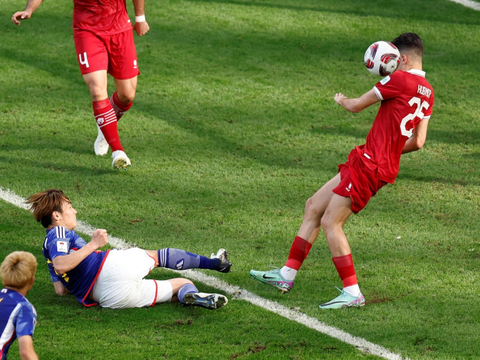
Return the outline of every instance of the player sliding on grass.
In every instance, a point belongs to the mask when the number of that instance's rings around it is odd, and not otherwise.
[[[338,297],[329,302],[320,305],[320,309],[332,309],[364,306],[365,300],[358,285],[349,244],[342,227],[352,213],[357,213],[364,208],[369,200],[384,185],[394,182],[398,174],[401,154],[418,150],[423,146],[426,139],[428,123],[431,115],[434,101],[434,94],[432,88],[425,78],[425,73],[422,69],[423,43],[418,35],[411,33],[404,33],[392,41],[401,53],[401,62],[398,70],[380,81],[369,91],[358,98],[348,98],[341,93],[335,95],[334,100],[348,111],[356,113],[380,101],[381,105],[364,145],[355,147],[348,156],[348,161],[344,164],[339,165],[339,173],[318,190],[306,203],[303,221],[298,233],[291,247],[287,262],[283,268],[265,272],[253,270],[249,271],[253,278],[287,292],[292,289],[296,275],[318,235],[321,227],[326,237],[333,259],[334,264],[343,283],[343,289]]]
[[[119,169],[126,169],[131,163],[122,146],[118,133],[117,122],[130,108],[135,96],[139,72],[131,22],[127,12],[125,0],[111,0],[107,1],[91,0],[74,0],[73,21],[73,34],[79,66],[84,80],[89,89],[92,101],[93,111],[98,128],[98,134],[94,145],[95,155],[105,155],[108,151],[110,145],[112,149],[113,167]],[[144,0],[133,0],[134,10],[136,15],[134,29],[139,36],[144,36],[150,29],[145,19]],[[33,13],[41,4],[43,0],[28,0],[25,10],[16,12],[11,19],[14,24],[19,25],[22,21],[31,17]],[[107,85],[107,71],[115,80],[115,91],[109,99]]]
[[[96,229],[88,243],[73,231],[77,225],[76,212],[69,199],[61,190],[51,189],[28,197],[27,203],[31,205],[35,219],[47,229],[42,251],[46,259],[55,290],[58,295],[72,294],[85,306],[99,305],[110,308],[128,308],[152,306],[159,303],[179,301],[183,304],[199,306],[211,309],[217,309],[227,304],[228,300],[224,295],[201,293],[189,279],[177,278],[164,281],[144,279],[154,267],[162,267],[179,270],[194,268],[209,269],[227,273],[232,265],[228,260],[226,250],[221,249],[209,258],[177,249],[167,248],[156,250],[145,250],[137,248],[101,251],[97,250],[107,244],[107,231],[102,229]]]

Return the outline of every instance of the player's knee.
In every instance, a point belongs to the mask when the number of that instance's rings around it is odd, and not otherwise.
[[[305,217],[312,218],[316,218],[318,219],[321,215],[321,210],[318,205],[317,205],[313,199],[314,198],[310,198],[306,201],[305,208]]]
[[[126,105],[130,103],[134,100],[135,96],[135,89],[129,89],[131,90],[121,92],[117,91],[117,93],[118,99]]]
[[[334,223],[333,218],[327,213],[326,213],[322,216],[321,221],[321,226],[322,230],[326,233],[333,228],[335,224]]]
[[[93,85],[89,85],[89,89],[91,97],[93,101],[99,101],[108,98],[108,90],[103,87],[92,84]]]

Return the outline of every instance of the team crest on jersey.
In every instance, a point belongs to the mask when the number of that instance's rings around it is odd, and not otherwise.
[[[175,267],[178,271],[179,270],[183,269],[184,264],[184,260],[182,260],[184,259],[180,260],[176,263]]]
[[[57,241],[57,251],[60,252],[67,253],[68,251],[68,243],[66,241],[60,240],[61,241]]]
[[[7,289],[2,289],[1,292],[3,293],[7,293]]]

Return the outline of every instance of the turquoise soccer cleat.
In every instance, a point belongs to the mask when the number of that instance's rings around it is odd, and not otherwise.
[[[351,307],[361,307],[365,305],[365,299],[361,292],[358,296],[354,296],[350,294],[343,290],[337,289],[342,292],[339,296],[329,302],[319,305],[319,309],[337,309]]]
[[[272,286],[276,288],[284,293],[289,292],[293,287],[294,282],[284,279],[280,272],[280,269],[275,269],[270,271],[261,271],[251,270],[250,275],[255,279],[259,281]]]

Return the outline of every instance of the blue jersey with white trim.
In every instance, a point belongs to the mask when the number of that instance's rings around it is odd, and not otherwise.
[[[7,353],[11,344],[16,339],[23,336],[33,336],[34,331],[37,319],[37,314],[33,305],[21,294],[14,290],[5,288],[0,291],[0,359],[3,360],[7,359]]]
[[[100,251],[95,251],[89,255],[73,269],[63,274],[57,273],[53,265],[53,260],[59,256],[64,256],[80,249],[88,243],[77,234],[61,225],[47,230],[47,235],[44,242],[42,250],[43,254],[46,258],[52,281],[54,282],[61,281],[64,286],[70,291],[70,293],[76,296],[79,302],[85,305],[93,305],[97,304],[88,299],[88,295],[91,290],[105,258],[108,252]]]

